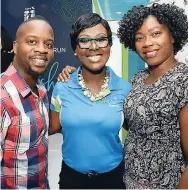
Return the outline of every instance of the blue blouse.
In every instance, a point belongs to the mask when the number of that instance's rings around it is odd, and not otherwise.
[[[110,67],[106,67],[110,77],[109,83],[110,93],[103,99],[93,102],[83,94],[83,90],[78,83],[78,74],[81,68],[80,66],[75,73],[71,74],[71,78],[67,83],[57,82],[53,90],[50,109],[60,113],[60,122],[62,126],[63,141],[62,150],[63,160],[68,166],[81,173],[88,173],[91,171],[95,171],[101,173],[110,171],[118,166],[123,159],[122,146],[119,136],[119,131],[122,126],[124,118],[123,113],[123,104],[124,100],[131,88],[131,85],[126,81],[116,75]]]

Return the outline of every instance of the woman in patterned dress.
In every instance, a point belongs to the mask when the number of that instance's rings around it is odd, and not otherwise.
[[[185,44],[188,37],[188,22],[183,10],[172,4],[154,4],[150,7],[138,6],[134,7],[126,13],[120,22],[120,26],[118,30],[118,36],[125,47],[134,51],[147,63],[148,67],[135,75],[131,81],[133,88],[127,97],[124,104],[124,110],[129,130],[128,136],[125,142],[124,151],[125,168],[124,181],[126,188],[130,189],[134,188],[141,189],[152,189],[156,188],[163,189],[188,188],[188,168],[187,164],[188,152],[188,69],[187,65],[177,62],[174,56],[182,47]]]

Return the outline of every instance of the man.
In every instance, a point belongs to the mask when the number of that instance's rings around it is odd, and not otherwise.
[[[34,188],[41,189],[48,188],[47,171],[48,135],[49,118],[48,115],[49,103],[45,87],[38,81],[39,75],[44,72],[53,58],[54,35],[51,25],[42,17],[33,17],[21,24],[18,29],[16,35],[16,39],[13,44],[14,54],[13,62],[1,77],[0,82],[1,87],[0,112],[0,128],[1,138],[0,143],[1,159],[1,189],[27,189]]]

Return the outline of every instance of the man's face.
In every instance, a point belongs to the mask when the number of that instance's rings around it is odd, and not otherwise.
[[[26,76],[30,75],[33,76],[37,76],[45,71],[48,65],[52,60],[54,55],[53,49],[54,45],[54,36],[53,31],[50,25],[44,21],[40,20],[32,20],[20,27],[19,31],[17,33],[17,38],[15,42],[14,43],[14,51],[15,55],[14,60],[16,67],[18,71],[22,76]]]

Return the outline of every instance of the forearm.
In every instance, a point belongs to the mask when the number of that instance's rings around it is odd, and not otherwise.
[[[184,171],[181,177],[178,185],[178,189],[188,189],[188,165],[184,170]]]
[[[122,126],[127,132],[128,130],[128,123],[126,119],[124,119],[123,126]]]
[[[56,112],[51,110],[50,115],[50,124],[48,132],[49,135],[52,135],[56,133],[60,133],[61,132],[61,128],[62,128],[60,123],[59,112]]]
[[[57,133],[61,133],[61,127],[57,129],[54,129],[50,127],[48,131],[48,135],[52,135]]]

